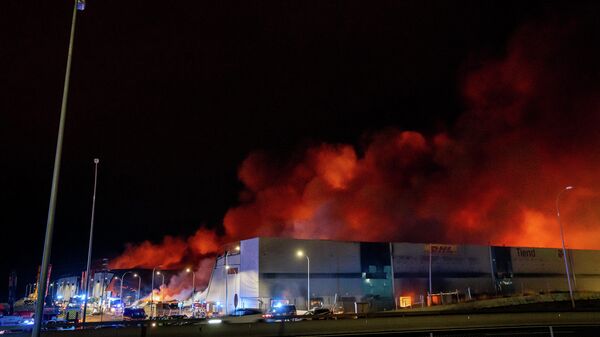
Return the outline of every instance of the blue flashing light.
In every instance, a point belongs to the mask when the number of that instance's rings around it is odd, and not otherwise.
[[[85,9],[85,0],[77,0],[77,10],[82,11]]]

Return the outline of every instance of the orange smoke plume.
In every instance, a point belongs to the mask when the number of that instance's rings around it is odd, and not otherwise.
[[[577,186],[561,196],[560,205],[567,243],[570,248],[600,249],[600,176],[597,171],[600,166],[600,82],[589,74],[599,74],[598,55],[582,55],[588,44],[599,37],[578,38],[590,29],[586,24],[560,23],[526,25],[511,41],[504,58],[466,66],[470,69],[463,77],[463,92],[467,109],[453,125],[431,135],[391,128],[365,135],[363,145],[325,144],[313,146],[293,155],[287,162],[273,160],[264,152],[251,153],[240,166],[239,177],[245,187],[240,194],[240,203],[225,213],[223,222],[225,237],[219,237],[212,231],[201,229],[187,240],[168,237],[160,244],[145,243],[128,247],[123,255],[113,261],[112,268],[168,266],[176,267],[218,252],[221,243],[256,236],[275,236],[370,241],[398,241],[494,244],[557,247],[560,241],[555,205],[557,195],[567,184]]]
[[[560,241],[555,205],[557,195],[565,186],[573,184],[578,187],[562,195],[560,203],[568,245],[572,248],[600,248],[600,194],[599,156],[600,94],[599,81],[590,80],[589,73],[598,73],[597,58],[592,55],[581,57],[581,52],[592,40],[577,38],[589,28],[583,24],[552,24],[527,25],[510,41],[505,58],[485,62],[467,73],[464,78],[464,95],[468,109],[453,126],[437,134],[429,135],[392,128],[365,136],[367,141],[361,148],[343,144],[324,144],[310,148],[283,165],[262,153],[251,154],[241,166],[239,176],[245,186],[239,205],[229,210],[224,219],[225,232],[232,237],[278,236],[348,240],[440,242],[559,247]]]

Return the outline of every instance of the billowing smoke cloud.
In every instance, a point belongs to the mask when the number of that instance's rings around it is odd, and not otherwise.
[[[196,290],[202,290],[207,285],[209,276],[214,263],[214,257],[219,251],[222,241],[214,231],[200,228],[188,240],[166,236],[161,243],[157,244],[145,241],[137,245],[128,245],[124,253],[110,262],[110,269],[146,268],[151,269],[178,269],[182,271],[169,279],[166,287],[161,286],[161,291],[155,290],[155,298],[168,301],[187,299],[192,293],[192,278],[185,269],[190,268],[196,275]]]
[[[239,175],[246,187],[239,206],[230,210],[224,218],[225,231],[235,237],[248,237],[257,235],[354,240],[401,240],[421,242],[485,243],[532,246],[560,246],[555,205],[557,193],[569,184],[577,188],[562,196],[561,205],[569,246],[575,248],[600,248],[597,238],[600,233],[600,127],[600,101],[598,55],[589,54],[590,45],[598,38],[585,23],[554,23],[525,26],[508,45],[506,57],[498,60],[488,60],[468,72],[464,79],[464,94],[467,110],[448,131],[432,135],[390,128],[367,136],[367,144],[358,149],[346,144],[325,144],[307,149],[299,159],[278,166],[264,153],[252,153],[242,164]]]
[[[560,242],[555,203],[558,192],[568,185],[577,186],[561,196],[561,212],[568,247],[600,249],[600,107],[600,71],[597,48],[589,48],[600,39],[596,29],[583,20],[565,23],[556,21],[529,25],[519,31],[508,45],[505,58],[467,65],[462,84],[466,110],[455,123],[439,133],[426,135],[418,132],[391,128],[365,135],[363,145],[357,147],[345,144],[322,144],[291,155],[289,161],[274,160],[265,152],[252,152],[240,166],[239,177],[246,187],[241,191],[239,206],[229,209],[224,218],[225,238],[203,229],[187,240],[167,238],[159,246],[147,242],[127,248],[124,254],[112,263],[116,267],[152,266],[159,264],[174,266],[218,252],[220,242],[259,236],[274,236],[371,241],[401,241],[493,244],[558,247]]]

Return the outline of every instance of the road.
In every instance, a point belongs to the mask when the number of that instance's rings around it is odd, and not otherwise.
[[[481,336],[525,336],[529,337],[550,336],[550,326],[552,327],[554,336],[570,336],[574,337],[597,336],[600,329],[600,312],[547,312],[535,313],[464,314],[366,318],[337,320],[239,324],[209,324],[197,322],[192,325],[178,326],[161,326],[165,321],[158,321],[156,327],[150,324],[140,327],[107,328],[81,331],[49,331],[43,334],[47,337],[94,336],[120,336],[124,337],[135,336],[159,337],[166,336],[204,336],[208,337],[219,336],[359,336],[367,335],[380,336],[421,336],[425,337],[460,336],[470,337]],[[24,334],[16,336],[28,336]]]

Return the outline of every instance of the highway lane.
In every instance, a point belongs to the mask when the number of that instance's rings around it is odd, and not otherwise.
[[[592,332],[600,331],[600,312],[543,312],[545,313],[475,314],[439,315],[365,318],[337,320],[239,324],[209,324],[197,322],[193,325],[183,326],[159,326],[154,326],[97,329],[82,331],[49,331],[43,335],[49,337],[92,336],[120,336],[124,337],[135,336],[204,336],[208,337],[219,336],[354,336],[368,335],[389,336],[457,336],[550,336],[549,326],[553,326],[554,336],[598,336]]]

